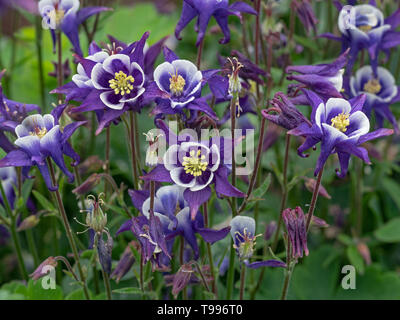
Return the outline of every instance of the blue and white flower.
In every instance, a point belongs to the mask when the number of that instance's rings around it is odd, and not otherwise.
[[[399,128],[396,120],[393,114],[390,110],[390,105],[400,100],[400,91],[392,74],[386,69],[382,67],[378,67],[376,75],[375,75],[371,66],[364,66],[356,72],[355,76],[352,77],[350,81],[351,96],[356,96],[362,93],[366,94],[366,101],[363,110],[369,118],[373,109],[376,116],[378,126],[382,128],[384,119],[388,119],[398,134]]]

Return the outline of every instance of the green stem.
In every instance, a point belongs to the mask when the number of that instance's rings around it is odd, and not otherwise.
[[[282,213],[286,206],[287,198],[288,194],[287,189],[287,172],[289,156],[290,145],[291,135],[287,134],[286,133],[285,153],[283,171],[282,191],[282,195],[280,208],[278,222],[273,244],[272,246],[272,250],[275,251],[279,240],[281,226],[282,224]]]
[[[138,175],[136,161],[136,157],[135,134],[134,117],[133,112],[135,111],[131,111],[129,114],[130,125],[129,132],[130,141],[131,157],[132,169],[133,177],[134,189],[137,190],[138,188]]]
[[[215,276],[214,266],[212,252],[211,248],[211,244],[207,242],[206,244],[209,263],[211,276],[213,280],[212,281],[212,290],[217,297],[217,289],[216,285]],[[208,209],[208,201],[203,204],[203,211],[205,226],[205,228],[209,228]]]
[[[7,197],[3,186],[1,182],[0,183],[0,188],[1,194],[5,208],[9,216],[11,221],[10,228],[12,238],[17,256],[20,271],[22,276],[24,280],[28,281],[28,274],[23,260],[21,246],[19,237],[16,231],[16,218],[13,213]]]
[[[85,279],[82,267],[79,259],[79,255],[69,222],[67,217],[60,193],[58,189],[53,193],[55,193],[60,215],[61,215],[64,226],[69,243],[71,248],[73,252],[74,258],[79,272],[80,278],[81,283],[83,288],[86,299],[90,301],[90,299]],[[50,159],[48,159],[48,166],[50,170],[50,173],[53,186],[57,185],[56,184],[56,180],[54,170],[52,163]]]
[[[108,300],[112,300],[111,289],[109,277],[107,273],[102,269],[102,273],[104,284],[106,289],[107,297]]]
[[[46,113],[47,108],[46,99],[45,87],[44,76],[43,59],[42,44],[42,32],[41,17],[36,15],[35,19],[36,41],[36,50],[38,62],[38,73],[40,92],[41,102],[44,114],[45,113]]]
[[[227,278],[227,291],[226,300],[231,300],[232,298],[234,282],[235,264],[234,266],[236,251],[234,247],[233,248],[234,243],[232,239],[231,242],[230,253],[229,262],[229,266]]]
[[[243,300],[245,288],[246,269],[245,265],[243,263],[241,267],[242,268],[241,272],[240,281],[240,300]]]
[[[318,197],[319,191],[320,186],[322,178],[324,168],[322,167],[318,175],[316,185],[315,185],[312,198],[308,213],[306,225],[306,229],[308,233],[308,229],[309,230],[313,215]]]
[[[197,64],[197,69],[200,70],[202,56],[204,45],[204,38],[200,43],[198,49],[197,55],[197,59],[196,66]]]

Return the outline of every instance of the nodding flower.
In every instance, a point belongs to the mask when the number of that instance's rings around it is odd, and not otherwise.
[[[87,212],[86,219],[86,223],[84,224],[80,222],[75,218],[76,222],[88,228],[84,232],[88,231],[90,228],[98,234],[100,234],[104,231],[108,232],[108,229],[106,228],[107,222],[107,214],[103,212],[101,208],[104,204],[103,196],[104,198],[104,193],[100,193],[97,199],[94,195],[88,195],[85,203],[88,208],[79,211],[83,213]]]
[[[276,260],[257,261],[250,263],[249,260],[253,255],[255,250],[256,238],[262,236],[261,234],[255,235],[256,226],[255,221],[253,218],[245,216],[237,216],[232,219],[230,224],[231,228],[231,235],[234,243],[233,245],[236,251],[241,262],[243,262],[246,266],[246,267],[255,269],[262,267],[286,267],[286,264],[280,261]]]

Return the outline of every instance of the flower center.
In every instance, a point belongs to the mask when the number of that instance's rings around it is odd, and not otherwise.
[[[170,82],[170,90],[174,95],[178,96],[182,95],[184,87],[186,83],[185,79],[180,75],[177,74],[178,71],[176,69],[176,73],[173,75],[171,75]]]
[[[364,86],[364,91],[365,91],[372,94],[376,94],[380,92],[382,87],[381,87],[380,83],[378,79],[370,79]]]
[[[59,8],[59,4],[57,3],[54,7],[54,11],[53,9],[50,13],[50,19],[55,22],[56,26],[59,26],[63,20],[64,18],[65,12],[63,9]]]
[[[114,90],[115,95],[121,94],[123,96],[130,93],[133,88],[134,78],[131,76],[127,76],[124,72],[120,71],[115,73],[115,78],[111,80],[109,80],[110,88]]]
[[[253,255],[257,237],[262,236],[260,235],[252,236],[252,234],[246,230],[248,229],[246,227],[243,231],[243,234],[237,231],[235,234],[235,236],[239,243],[239,246],[235,245],[234,244],[234,248],[238,250],[238,254],[240,258],[240,259],[244,260],[249,259]]]
[[[201,161],[205,159],[205,155],[201,155],[201,151],[199,150],[198,149],[197,153],[193,150],[191,151],[190,152],[190,157],[184,157],[183,159],[183,163],[182,163],[184,167],[185,173],[193,175],[194,177],[201,176],[204,171],[205,171],[209,163],[205,161]]]
[[[367,32],[371,30],[372,28],[372,26],[370,25],[362,25],[358,27],[359,29],[365,32]]]
[[[347,127],[350,125],[349,116],[351,116],[347,113],[342,112],[342,113],[331,119],[331,126],[332,126],[342,132],[346,132],[347,131]]]
[[[45,128],[36,127],[35,126],[34,131],[30,132],[30,136],[35,136],[39,137],[39,139],[43,138],[47,133],[47,129]]]

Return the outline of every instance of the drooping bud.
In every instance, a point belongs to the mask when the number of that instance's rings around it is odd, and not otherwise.
[[[33,273],[29,275],[35,281],[45,276],[49,273],[50,269],[51,268],[55,268],[57,265],[58,264],[56,259],[55,258],[51,256],[52,257],[49,257],[40,264]]]
[[[114,280],[118,283],[124,276],[124,275],[128,273],[132,266],[135,262],[135,260],[134,256],[132,252],[131,246],[135,247],[139,251],[140,247],[138,243],[134,241],[131,241],[124,251],[121,258],[118,263],[111,275],[110,277],[116,279]]]
[[[101,178],[97,173],[94,173],[86,179],[82,184],[72,190],[73,193],[77,195],[84,195],[86,194],[95,188],[100,182]]]
[[[92,172],[96,172],[100,170],[100,169],[104,167],[104,161],[102,161],[96,154],[95,156],[91,156],[86,159],[81,163],[78,166],[79,174],[82,176],[87,174],[88,173]]]
[[[41,220],[35,215],[30,215],[21,222],[18,226],[17,230],[18,232],[23,231],[34,228],[39,222]]]
[[[316,185],[316,179],[309,178],[305,177],[304,179],[305,181],[305,185],[308,191],[309,191],[312,193],[313,193]],[[328,199],[331,199],[331,196],[323,186],[322,183],[319,187],[318,193],[319,195]]]
[[[102,233],[100,236],[98,240],[98,242],[97,249],[100,263],[104,272],[108,274],[108,276],[111,272],[111,265],[112,261],[111,257],[113,244],[113,240],[109,233],[106,231],[103,232],[107,234],[107,241],[103,241]]]
[[[293,210],[289,208],[284,210],[282,213],[283,220],[286,226],[288,237],[292,248],[291,253],[293,258],[296,259],[303,256],[303,251],[307,257],[309,253],[307,246],[307,236],[305,216],[303,210],[299,207],[297,207]]]
[[[369,248],[366,243],[362,242],[359,242],[357,245],[357,249],[363,258],[366,264],[366,265],[370,265],[372,262]]]
[[[172,287],[172,293],[176,298],[180,291],[181,291],[189,284],[191,279],[194,275],[194,271],[191,263],[189,263],[181,266],[176,274],[174,275]]]

